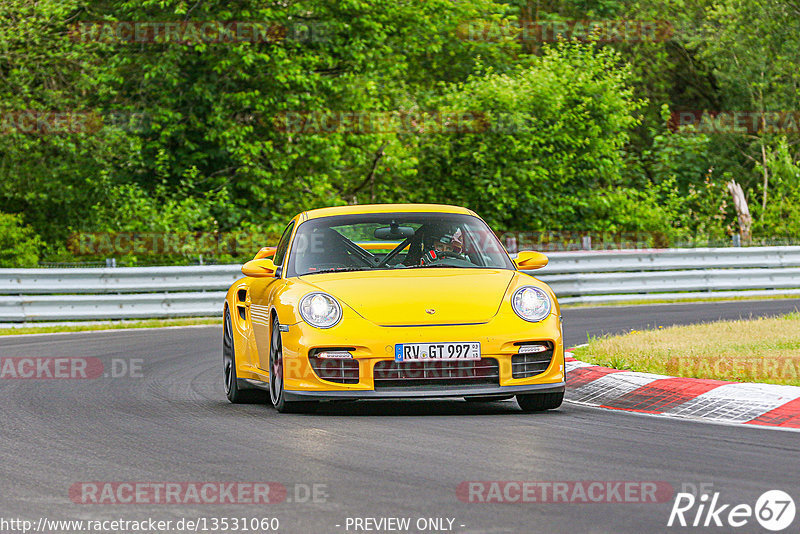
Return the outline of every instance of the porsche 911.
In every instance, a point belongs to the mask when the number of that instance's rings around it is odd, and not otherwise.
[[[289,222],[276,246],[263,248],[241,268],[245,276],[230,287],[224,305],[223,340],[224,388],[232,403],[252,402],[267,398],[279,412],[306,411],[321,402],[379,399],[410,399],[460,397],[475,403],[515,398],[523,412],[557,409],[564,399],[565,369],[560,310],[554,294],[547,285],[525,272],[545,266],[548,260],[543,254],[531,251],[519,252],[513,260],[494,233],[477,214],[466,208],[442,205],[405,204],[401,205],[359,205],[317,209],[300,213]]]

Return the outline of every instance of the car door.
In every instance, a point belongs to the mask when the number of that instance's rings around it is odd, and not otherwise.
[[[270,317],[272,300],[276,294],[286,283],[281,276],[296,223],[293,219],[287,226],[280,239],[273,260],[276,266],[281,268],[276,273],[276,277],[256,279],[251,286],[251,313],[253,328],[258,354],[258,367],[267,372],[269,368],[269,354],[271,334],[271,322]]]

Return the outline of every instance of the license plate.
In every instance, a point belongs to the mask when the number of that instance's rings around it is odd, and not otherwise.
[[[421,343],[395,344],[395,361],[399,362],[406,361],[471,360],[479,360],[481,356],[480,343],[476,342],[462,342],[458,343]]]

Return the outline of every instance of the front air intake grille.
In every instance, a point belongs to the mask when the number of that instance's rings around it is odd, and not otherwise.
[[[482,358],[478,360],[465,361],[461,360],[397,362],[388,360],[379,361],[374,368],[374,379],[375,389],[427,386],[433,388],[448,386],[499,385],[499,366],[497,360],[493,358]]]
[[[543,351],[512,355],[512,378],[517,379],[533,377],[546,371],[549,367],[551,363],[553,355],[553,344],[550,342],[533,342],[529,343],[518,344],[520,348],[527,346],[541,346],[547,349]]]
[[[315,349],[310,352],[309,357],[309,361],[315,373],[320,379],[332,382],[344,384],[357,384],[359,381],[359,365],[358,360],[352,359],[330,359],[317,357],[316,354],[325,350],[349,351],[353,348],[346,348],[342,349]]]

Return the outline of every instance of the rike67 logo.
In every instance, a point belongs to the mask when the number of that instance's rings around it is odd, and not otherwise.
[[[790,495],[780,490],[768,490],[758,498],[753,506],[747,503],[732,504],[720,502],[720,492],[704,493],[697,498],[693,493],[677,493],[669,518],[667,526],[694,527],[730,527],[737,528],[752,524],[753,519],[765,529],[776,532],[788,528],[794,520],[796,512],[795,502]]]

